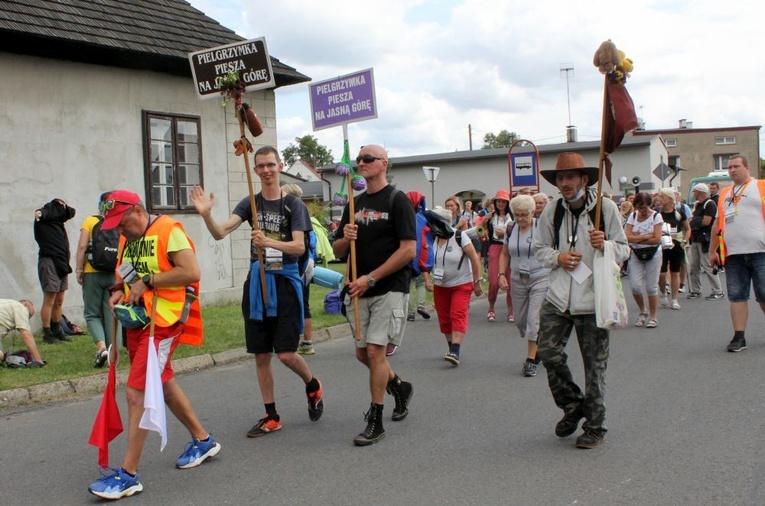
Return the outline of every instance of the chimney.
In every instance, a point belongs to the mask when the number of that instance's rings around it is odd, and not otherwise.
[[[685,119],[680,119],[679,122],[679,127],[680,129],[684,129],[687,128],[687,120]]]
[[[567,142],[571,143],[576,142],[577,142],[577,131],[576,126],[570,125],[566,127],[566,132]]]

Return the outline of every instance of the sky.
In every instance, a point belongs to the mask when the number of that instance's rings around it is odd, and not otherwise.
[[[484,135],[506,129],[539,145],[566,142],[566,125],[576,125],[580,142],[600,139],[604,79],[591,60],[601,42],[610,38],[635,64],[627,86],[646,129],[676,128],[681,118],[692,122],[694,128],[749,126],[762,125],[765,114],[765,62],[757,53],[762,25],[757,2],[745,0],[666,0],[619,2],[606,1],[428,0],[324,0],[316,3],[303,0],[188,0],[193,6],[248,39],[265,37],[270,54],[318,82],[373,67],[378,118],[348,125],[351,157],[365,144],[382,144],[392,157],[470,150],[470,124],[473,150],[482,148]],[[276,89],[278,148],[282,152],[297,137],[312,134],[340,160],[344,141],[341,127],[312,131],[308,83]]]

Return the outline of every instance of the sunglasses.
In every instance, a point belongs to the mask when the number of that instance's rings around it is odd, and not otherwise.
[[[136,205],[131,203],[117,200],[108,200],[99,204],[100,208],[101,211],[104,212],[109,211],[113,209],[117,203],[119,203],[127,205]]]
[[[357,164],[361,163],[362,161],[366,164],[370,164],[375,161],[378,160],[383,160],[383,158],[377,157],[367,154],[362,156],[358,156],[356,159]]]

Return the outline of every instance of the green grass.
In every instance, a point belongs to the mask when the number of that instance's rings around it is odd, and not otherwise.
[[[41,355],[48,365],[39,369],[16,369],[0,368],[0,391],[103,373],[107,369],[93,369],[96,348],[91,339],[90,335],[72,336],[72,342],[54,345],[44,343],[40,334],[36,338]],[[204,344],[199,347],[180,345],[172,357],[176,359],[205,354],[213,354],[245,346],[240,301],[224,306],[204,306],[202,310],[205,332]],[[311,289],[310,304],[312,309],[314,330],[345,323],[345,318],[340,315],[328,315],[324,313],[323,302],[325,295],[331,290],[312,284]],[[6,337],[3,342],[4,349],[13,351],[25,348],[19,334]],[[129,368],[126,349],[121,348],[122,359],[118,370]],[[344,272],[344,264],[330,264],[329,267],[340,272]]]
[[[54,345],[45,344],[39,334],[36,340],[42,356],[48,363],[46,367],[38,369],[16,369],[0,368],[0,391],[103,373],[107,369],[94,369],[93,364],[96,347],[93,343],[90,335],[72,336],[73,342]],[[213,354],[245,346],[240,301],[226,306],[204,306],[202,310],[205,329],[204,345],[198,347],[181,345],[172,356],[176,359],[205,354]],[[338,315],[329,315],[324,313],[323,305],[324,297],[329,290],[312,283],[310,298],[314,331],[346,322],[345,317]],[[14,337],[8,336],[3,343],[6,350],[11,349],[18,350],[24,348],[23,342],[18,334]],[[125,370],[129,367],[126,350],[121,348],[121,361],[118,370]],[[341,273],[345,273],[345,264],[335,264],[327,266]],[[426,303],[432,303],[432,293],[427,293]]]

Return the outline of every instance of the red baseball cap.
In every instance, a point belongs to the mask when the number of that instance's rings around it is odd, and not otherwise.
[[[119,224],[124,214],[134,206],[141,203],[140,197],[135,193],[124,190],[116,190],[110,194],[105,203],[105,218],[101,227],[102,231],[116,228]]]

